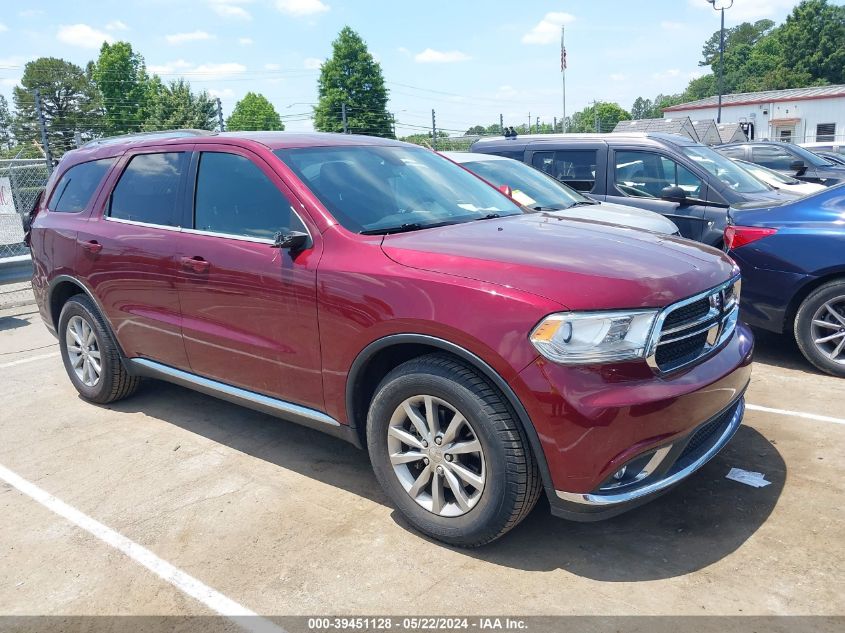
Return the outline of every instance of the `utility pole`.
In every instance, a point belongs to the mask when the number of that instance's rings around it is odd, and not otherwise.
[[[348,134],[347,110],[346,106],[346,102],[342,102],[342,124],[343,134]]]
[[[720,59],[718,85],[718,97],[717,124],[721,124],[721,117],[723,94],[724,58],[725,30],[725,10],[729,9],[733,6],[734,0],[727,2],[724,0],[717,6],[716,0],[707,0],[712,6],[714,10],[721,12],[720,49]]]
[[[526,133],[529,134],[531,133],[531,123],[532,119],[531,118],[531,114],[529,111],[528,116],[528,123]]]
[[[540,132],[540,118],[538,115],[536,118],[536,123],[535,130],[538,135]]]
[[[45,120],[40,95],[40,91],[36,89],[34,92],[34,103],[36,112],[36,116],[40,130],[41,137],[48,173],[52,173],[53,167],[53,157],[49,145]]]
[[[432,149],[436,151],[437,147],[437,135],[436,124],[435,111],[433,108],[431,112],[432,118]]]
[[[218,128],[219,132],[224,132],[224,123],[222,107],[221,99],[218,96],[216,99],[216,103],[218,119]]]
[[[557,118],[556,115],[553,119],[554,123],[553,124],[553,133],[557,133]]]
[[[500,112],[500,131],[503,136],[504,134],[503,115]]]
[[[597,107],[597,102],[593,100],[594,114],[594,126],[597,133],[601,133],[599,115]]]
[[[392,132],[393,137],[396,138],[396,124],[395,115],[394,113],[390,113]]]

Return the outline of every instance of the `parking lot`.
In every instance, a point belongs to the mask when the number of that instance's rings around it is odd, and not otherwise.
[[[0,494],[0,604],[7,615],[212,614],[236,607],[264,615],[355,614],[431,615],[472,614],[838,615],[842,613],[845,452],[845,382],[813,371],[786,338],[760,335],[746,421],[729,447],[681,487],[651,504],[603,523],[577,524],[552,518],[542,502],[524,523],[494,545],[476,550],[451,549],[413,532],[387,503],[371,471],[366,454],[339,440],[169,384],[148,382],[135,397],[103,408],[82,401],[65,375],[55,339],[46,331],[33,304],[0,310]],[[731,466],[763,473],[771,485],[757,489],[725,478]],[[115,533],[152,553],[154,562],[115,546]],[[203,602],[191,596],[186,577],[216,592]],[[107,526],[105,534],[79,528],[80,515]]]

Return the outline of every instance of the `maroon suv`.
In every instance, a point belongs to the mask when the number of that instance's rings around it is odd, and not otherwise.
[[[369,450],[375,474],[391,500],[417,528],[439,540],[474,547],[501,536],[527,515],[544,489],[555,515],[586,521],[610,516],[656,496],[696,471],[731,439],[742,419],[753,344],[748,328],[736,322],[740,282],[733,262],[716,250],[678,238],[530,212],[462,168],[426,149],[394,141],[349,135],[270,133],[221,134],[178,132],[97,141],[64,155],[32,219],[33,285],[44,322],[57,334],[68,375],[81,396],[100,404],[132,395],[143,377],[167,380],[330,433]]]

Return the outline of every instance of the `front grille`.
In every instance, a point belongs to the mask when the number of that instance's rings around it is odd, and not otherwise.
[[[659,320],[659,328],[654,335],[655,339],[651,347],[652,352],[648,359],[651,366],[661,373],[670,372],[691,364],[704,357],[726,340],[735,327],[737,316],[737,302],[738,278],[708,291],[675,304],[665,309]]]

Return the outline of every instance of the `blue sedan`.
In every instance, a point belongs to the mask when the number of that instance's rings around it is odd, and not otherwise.
[[[813,365],[830,374],[845,378],[845,185],[840,185],[774,208],[752,203],[738,206],[729,211],[730,226],[725,229],[725,243],[729,253],[741,268],[743,276],[741,304],[741,317],[750,325],[779,333],[792,333],[802,353]]]

